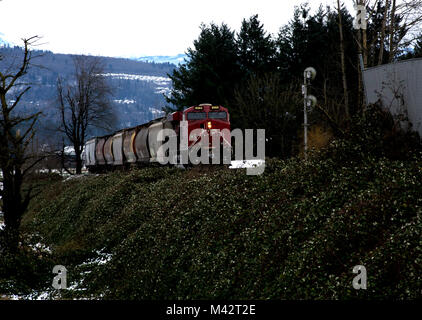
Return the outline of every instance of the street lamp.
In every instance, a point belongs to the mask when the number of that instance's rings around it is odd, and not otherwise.
[[[309,109],[315,106],[317,102],[317,101],[316,97],[312,95],[308,95],[308,86],[310,85],[311,81],[315,79],[316,75],[316,71],[313,67],[309,67],[305,69],[304,74],[304,83],[302,87],[302,93],[304,96],[304,156],[306,161],[307,159],[308,140],[307,133],[308,122],[307,119],[307,110],[309,107]]]

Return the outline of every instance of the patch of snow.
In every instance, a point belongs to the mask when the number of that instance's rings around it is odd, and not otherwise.
[[[83,287],[82,288],[83,280],[79,281],[76,281],[71,284],[67,289],[69,290],[76,291],[85,291],[88,289]]]
[[[40,169],[36,171],[39,173],[56,173],[60,174],[61,173],[60,170],[56,169]]]
[[[86,261],[81,264],[80,266],[93,265],[102,265],[107,263],[112,259],[112,255],[113,254],[101,252],[105,249],[101,249],[103,250],[98,250],[95,252],[97,256],[96,258],[93,258]]]
[[[110,77],[114,79],[131,80],[137,80],[149,82],[153,82],[158,85],[168,85],[171,83],[171,79],[167,77],[154,76],[144,75],[133,74],[117,73],[106,73],[102,76]]]
[[[164,116],[165,112],[162,111],[155,108],[149,108],[149,110],[152,114],[162,116]]]
[[[47,292],[42,292],[37,298],[37,300],[45,300],[49,299],[49,293]]]
[[[253,168],[261,166],[264,164],[265,164],[265,160],[257,159],[259,160],[237,160],[231,161],[230,169],[251,168]]]
[[[70,175],[66,178],[65,177],[64,181],[68,181],[82,178],[88,176],[99,176],[99,174],[89,174],[87,171],[86,173]]]
[[[53,300],[59,298],[58,294],[56,292],[50,291],[46,290],[48,291],[44,291],[38,292],[39,291],[34,291],[29,294],[25,295],[0,295],[0,298],[4,298],[12,300]]]
[[[105,253],[103,249],[95,251],[96,257],[87,260],[82,263],[75,268],[83,270],[87,268],[94,267],[99,265],[103,265],[107,263],[111,260],[113,255],[109,253]],[[93,271],[90,270],[80,271],[81,278],[78,280],[76,280],[70,284],[67,289],[75,291],[84,291],[88,289],[84,285],[85,275],[89,274]],[[91,296],[91,298],[81,298],[84,299],[96,299],[96,297]],[[101,299],[101,294],[100,297]]]
[[[120,104],[132,104],[136,103],[136,100],[131,99],[127,99],[121,100],[122,99],[117,99],[113,101]]]
[[[47,253],[51,254],[51,249],[47,246],[39,242],[33,245],[29,245],[29,247],[30,247],[35,251],[47,252]]]
[[[159,94],[166,94],[166,95],[170,93],[171,91],[171,89],[166,87],[157,87],[156,89],[158,90],[154,91]]]

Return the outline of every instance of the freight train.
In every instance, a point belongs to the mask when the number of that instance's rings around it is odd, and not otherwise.
[[[99,172],[121,168],[129,167],[133,165],[142,165],[154,163],[159,163],[158,155],[158,151],[163,142],[159,140],[160,131],[164,129],[171,129],[177,137],[177,159],[180,159],[181,150],[182,122],[185,127],[187,123],[187,136],[191,138],[191,133],[196,129],[208,133],[209,140],[206,144],[209,151],[208,154],[213,157],[215,148],[230,148],[231,142],[230,136],[226,134],[230,132],[230,116],[227,108],[222,106],[207,104],[202,104],[190,107],[183,111],[174,112],[165,117],[159,118],[137,126],[120,130],[110,135],[100,137],[96,137],[87,141],[84,148],[84,163],[89,172]],[[187,139],[186,144],[188,151],[197,144],[198,140],[191,141]],[[222,159],[223,151],[217,153],[220,157],[220,163],[227,160]],[[216,139],[213,141],[214,135],[218,135]],[[215,140],[219,142],[216,146]]]

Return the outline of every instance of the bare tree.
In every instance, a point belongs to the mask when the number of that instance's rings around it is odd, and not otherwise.
[[[393,49],[394,41],[394,28],[395,24],[396,6],[396,0],[392,0],[392,4],[391,15],[390,23],[389,42],[389,57],[388,61],[391,62],[393,58],[394,54],[394,47]]]
[[[40,113],[39,112],[28,115],[22,115],[15,111],[22,97],[31,88],[21,80],[27,72],[32,58],[30,47],[35,43],[38,37],[32,37],[27,39],[23,39],[24,44],[22,60],[16,67],[14,64],[6,68],[0,70],[0,101],[1,105],[0,122],[0,167],[3,177],[3,189],[0,193],[2,197],[2,210],[4,214],[5,228],[5,247],[9,252],[14,252],[18,249],[19,229],[21,219],[28,206],[31,196],[31,189],[28,189],[24,195],[22,195],[22,186],[24,177],[28,172],[38,161],[30,161],[34,157],[28,153],[28,148],[35,134],[34,127]]]
[[[378,57],[378,65],[381,65],[383,61],[384,47],[384,41],[386,33],[386,27],[388,16],[390,4],[390,0],[386,0],[385,4],[384,15],[382,20],[381,31],[379,56]]]
[[[417,38],[417,34],[421,27],[422,21],[422,1],[418,0],[355,0],[356,4],[365,6],[367,11],[367,22],[372,19],[379,19],[379,15],[382,15],[382,23],[369,34],[369,30],[364,29],[360,30],[361,34],[358,39],[360,48],[361,48],[365,67],[383,63],[384,50],[388,50],[388,63],[392,62],[402,48],[405,48],[412,44]],[[377,44],[379,45],[378,57],[374,56],[375,51],[374,49]],[[384,5],[384,12],[377,11]]]
[[[74,69],[73,79],[69,79],[65,84],[63,79],[59,78],[57,83],[58,109],[61,121],[59,129],[73,145],[76,159],[76,173],[80,175],[82,168],[82,155],[83,149],[88,133],[89,128],[93,127],[110,129],[114,121],[114,116],[112,112],[110,100],[112,92],[111,88],[104,75],[104,66],[101,59],[97,57],[87,56],[73,56]]]
[[[418,0],[402,0],[398,2],[393,1],[390,17],[391,17],[390,25],[389,46],[390,50],[389,55],[389,62],[393,61],[394,58],[401,48],[407,47],[412,44],[416,40],[422,24],[422,1]],[[400,24],[398,25],[394,22],[398,17],[400,20]]]
[[[349,100],[347,83],[346,72],[345,58],[344,39],[343,33],[342,14],[341,9],[340,0],[337,0],[338,17],[339,21],[338,23],[339,27],[340,39],[340,55],[341,59],[342,77],[343,89],[344,95],[344,99],[345,115],[348,120],[349,118]]]
[[[359,48],[363,56],[364,66],[365,67],[367,67],[368,63],[368,37],[367,30],[366,28],[360,29],[360,27],[357,31],[358,36],[358,40],[357,38]],[[358,6],[364,6],[370,14],[373,13],[377,5],[380,0],[355,0],[355,4]],[[365,18],[365,22],[368,22],[368,18],[366,16]],[[373,1],[373,3],[370,2]]]

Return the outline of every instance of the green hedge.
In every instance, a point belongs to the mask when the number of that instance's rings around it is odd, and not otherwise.
[[[46,243],[54,249],[57,263],[69,266],[69,275],[77,279],[81,263],[92,256],[97,249],[114,254],[108,263],[90,268],[91,273],[85,274],[83,295],[121,299],[287,299],[414,298],[421,297],[420,265],[421,261],[422,163],[420,159],[401,161],[371,158],[339,164],[331,160],[315,158],[306,163],[298,159],[286,161],[269,161],[263,176],[247,176],[244,170],[182,171],[166,168],[150,168],[81,179],[52,185],[32,206],[24,221],[24,232],[39,232]],[[368,289],[357,291],[352,288],[353,266],[363,264],[368,270]]]
[[[64,293],[63,298],[88,297],[111,299],[395,299],[413,299],[422,297],[421,267],[422,263],[422,159],[419,136],[399,131],[393,118],[374,105],[360,118],[354,119],[345,138],[334,141],[326,150],[311,156],[307,162],[297,158],[267,161],[264,175],[247,177],[245,170],[230,170],[225,168],[181,170],[164,167],[137,169],[53,183],[32,202],[23,222],[23,234],[39,234],[43,242],[52,248],[51,263],[65,265],[69,271],[69,283],[80,282],[84,290],[71,290]],[[352,286],[353,268],[357,265],[364,265],[368,273],[368,290],[354,290]],[[82,263],[105,253],[113,254],[111,260],[104,264]]]

